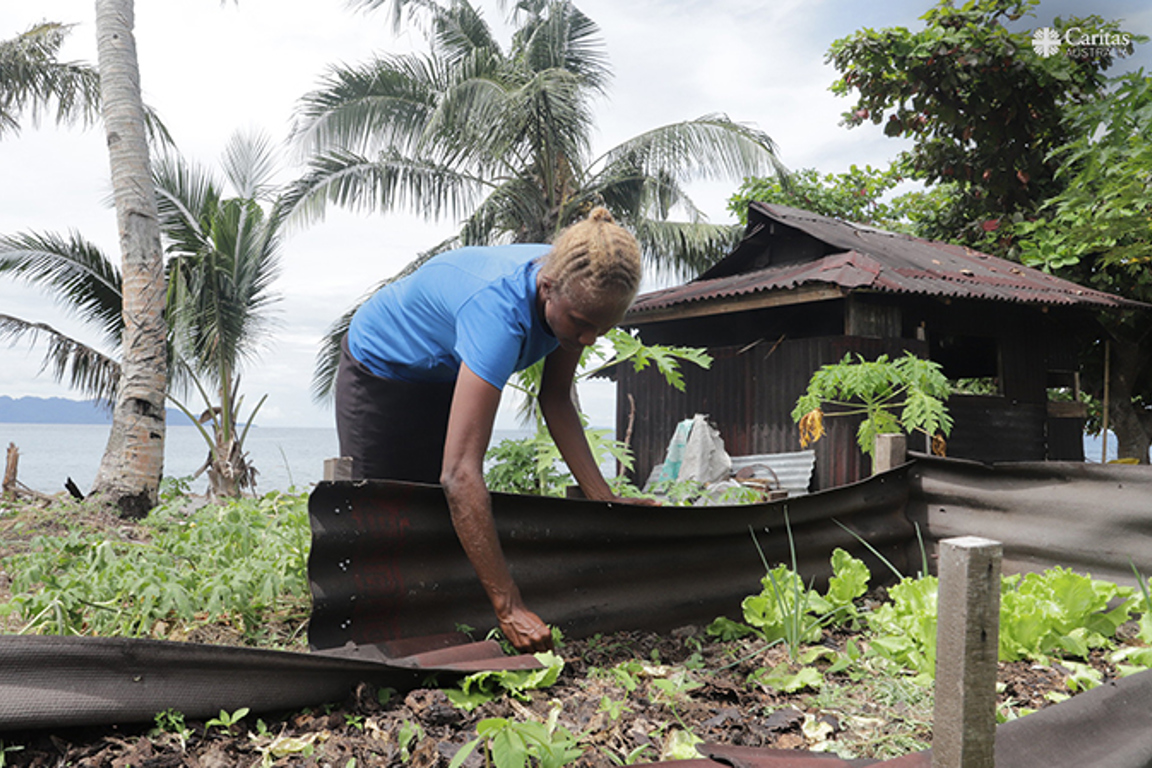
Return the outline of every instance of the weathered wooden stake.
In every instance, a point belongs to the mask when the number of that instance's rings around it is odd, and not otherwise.
[[[994,768],[996,687],[1002,543],[967,535],[940,541],[935,699],[932,750],[932,768]]]
[[[904,434],[894,433],[884,433],[876,436],[873,454],[873,475],[889,470],[904,463],[907,459],[907,439]]]
[[[323,481],[347,481],[352,479],[352,457],[340,457],[338,458],[330,458],[324,460]]]
[[[14,443],[9,443],[7,450],[6,457],[5,470],[0,488],[4,498],[11,499],[15,497],[19,455],[19,451],[17,447]]]

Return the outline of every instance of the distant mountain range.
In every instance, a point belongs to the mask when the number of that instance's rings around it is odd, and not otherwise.
[[[50,398],[30,397],[13,398],[8,396],[0,396],[0,423],[57,424],[111,424],[111,411],[91,400],[83,401],[54,397]],[[190,420],[179,410],[169,408],[167,414],[168,424],[190,424]]]

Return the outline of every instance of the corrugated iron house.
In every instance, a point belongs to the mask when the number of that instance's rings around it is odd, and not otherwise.
[[[1078,385],[1074,336],[1095,331],[1094,310],[1142,305],[969,249],[858,225],[783,206],[752,203],[744,238],[728,256],[688,284],[641,295],[621,325],[639,330],[644,342],[707,347],[716,360],[709,371],[686,366],[686,392],[676,392],[653,371],[617,370],[617,434],[630,432],[637,463],[633,474],[642,480],[661,461],[677,421],[704,412],[717,424],[731,455],[780,453],[800,450],[798,430],[789,415],[815,369],[854,353],[872,359],[881,354],[898,357],[906,351],[939,362],[949,379],[979,379],[993,394],[952,396],[947,404],[956,422],[946,448],[949,456],[984,461],[1083,460],[1082,433],[1085,414],[1080,404],[1049,402],[1049,388]],[[871,469],[855,443],[856,420],[826,419],[827,435],[817,443],[813,491],[862,479]]]

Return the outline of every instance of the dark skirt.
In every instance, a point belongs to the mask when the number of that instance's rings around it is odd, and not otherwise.
[[[380,378],[350,354],[346,338],[342,344],[335,394],[336,420],[341,457],[352,457],[352,479],[391,479],[430,483],[439,483],[444,445],[455,382],[435,383],[417,383]]]

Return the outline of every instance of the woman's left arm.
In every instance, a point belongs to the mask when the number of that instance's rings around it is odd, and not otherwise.
[[[578,413],[572,400],[571,389],[575,372],[580,358],[580,352],[560,347],[549,354],[545,361],[539,396],[539,403],[549,430],[564,459],[587,498],[601,501],[616,500],[615,496],[604,479],[592,454]]]

